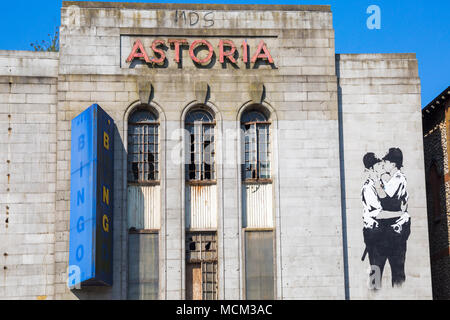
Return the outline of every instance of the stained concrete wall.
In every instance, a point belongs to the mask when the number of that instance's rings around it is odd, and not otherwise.
[[[0,299],[44,299],[54,297],[55,246],[56,210],[55,206],[56,192],[56,113],[58,53],[43,53],[12,51],[0,51]]]
[[[14,193],[0,190],[0,229],[4,220],[3,200],[15,205],[18,213],[39,212],[26,218],[34,225],[17,220],[0,234],[2,243],[11,244],[9,255],[0,257],[17,273],[4,273],[5,282],[0,282],[0,297],[35,298],[39,295],[59,299],[126,299],[128,267],[127,254],[126,141],[127,117],[139,101],[140,85],[152,83],[153,89],[151,104],[160,115],[161,129],[161,168],[160,295],[160,299],[181,299],[185,297],[184,218],[184,165],[175,161],[184,142],[180,131],[186,111],[201,100],[202,92],[195,89],[206,83],[210,87],[208,105],[216,114],[218,139],[217,143],[219,279],[219,299],[245,299],[241,189],[239,155],[241,142],[238,134],[240,116],[247,106],[263,99],[263,105],[271,112],[274,190],[276,299],[324,299],[365,298],[429,298],[431,294],[429,268],[420,113],[420,84],[417,74],[417,62],[413,55],[339,55],[336,61],[331,11],[329,6],[269,6],[135,4],[82,2],[64,2],[62,10],[61,49],[59,56],[54,54],[8,53],[0,54],[1,93],[0,126],[14,129],[5,139],[12,139],[0,151],[1,180],[11,171],[21,178]],[[70,203],[70,121],[93,103],[98,103],[116,122],[114,165],[114,284],[112,288],[85,288],[79,292],[67,289]],[[371,295],[366,286],[366,265],[359,260],[363,251],[361,190],[364,171],[361,158],[369,151],[382,153],[394,145],[404,150],[413,228],[407,254],[407,282],[404,289],[396,292],[384,290],[377,295]],[[173,63],[173,50],[168,49],[169,68],[153,68],[143,65],[132,68],[124,61],[133,41],[139,38],[148,43],[157,38],[185,37],[191,44],[195,39],[209,38],[217,50],[217,40],[231,38],[239,46],[247,38],[253,50],[260,39],[266,41],[276,63],[255,68],[223,66],[217,63],[209,69],[197,69],[184,51],[183,69]],[[15,167],[2,165],[13,148],[22,148]],[[23,183],[30,168],[38,173],[39,188]],[[195,12],[201,19],[193,25],[183,19],[182,11],[187,17]],[[29,150],[38,152],[39,162],[28,166]],[[15,136],[15,126],[31,131],[28,137]],[[32,285],[21,287],[22,276],[29,276]],[[32,144],[13,141],[13,139],[38,139]],[[343,246],[342,237],[348,241],[348,248]],[[27,58],[15,60],[17,55]]]
[[[337,60],[339,101],[342,130],[343,164],[345,175],[343,181],[345,199],[346,235],[348,243],[348,266],[350,299],[428,299],[432,298],[425,183],[423,143],[421,131],[422,126],[420,84],[417,61],[414,54],[362,54],[360,55],[337,55]],[[402,288],[392,289],[390,269],[387,262],[383,278],[383,289],[376,291],[368,290],[368,257],[364,262],[360,261],[364,251],[361,190],[366,178],[364,171],[363,158],[366,153],[373,152],[381,158],[393,147],[399,148],[403,151],[404,162],[402,171],[406,177],[409,196],[408,209],[411,219],[411,234],[407,244],[406,261],[406,281]]]
[[[239,111],[252,100],[258,83],[265,85],[265,105],[272,113],[273,124],[274,212],[276,216],[276,297],[282,299],[321,298],[344,299],[341,241],[337,98],[332,17],[329,6],[270,6],[178,5],[65,3],[62,10],[60,81],[58,111],[58,155],[66,154],[70,137],[62,134],[70,129],[70,120],[95,101],[114,118],[117,125],[115,167],[114,232],[114,286],[110,289],[91,289],[75,295],[79,298],[126,298],[127,275],[125,165],[125,152],[123,148],[126,112],[139,98],[139,82],[151,82],[154,88],[153,103],[164,111],[166,139],[161,142],[168,159],[161,169],[166,175],[163,188],[163,227],[160,232],[161,242],[166,245],[161,253],[160,298],[179,299],[184,298],[184,229],[183,166],[171,162],[172,154],[182,141],[178,130],[184,127],[182,119],[187,107],[196,103],[195,82],[206,82],[210,88],[209,106],[216,112],[217,127],[225,139],[218,138],[217,166],[219,201],[219,298],[244,299],[243,247],[241,222],[240,165],[236,162],[240,140],[226,133],[236,134],[239,127]],[[197,39],[209,38],[217,53],[218,40],[230,38],[238,45],[248,38],[253,54],[260,39],[265,41],[275,61],[274,68],[262,65],[258,69],[234,68],[229,65],[224,70],[218,62],[210,69],[198,69],[192,63],[185,49],[182,69],[173,62],[173,50],[168,50],[169,65],[167,69],[157,69],[146,66],[129,67],[125,62],[134,41],[139,38],[148,46],[155,38],[166,40],[175,36],[185,38],[191,43]],[[58,247],[68,250],[69,186],[68,172],[58,172],[58,217],[63,217],[56,232]],[[64,286],[67,256],[62,254],[57,262],[56,298],[76,298]],[[179,16],[183,10],[188,16],[193,11],[200,16],[200,22],[192,27]],[[215,23],[206,28],[204,18],[207,14]],[[320,195],[324,189],[328,193],[325,199]],[[69,165],[69,159],[63,159],[63,166]],[[78,22],[72,19],[74,13],[78,14]]]

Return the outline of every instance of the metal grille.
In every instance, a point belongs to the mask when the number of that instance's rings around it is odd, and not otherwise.
[[[202,274],[201,276],[202,300],[218,300],[218,276],[217,267],[218,269],[217,260],[218,262],[217,253],[217,234],[214,232],[196,232],[194,233],[186,233],[186,263],[191,265],[200,264]],[[196,285],[187,283],[187,288],[191,288],[196,287]]]
[[[244,131],[244,158],[243,179],[248,180],[271,179],[270,168],[270,124],[254,122],[252,123],[247,123],[242,126]]]
[[[217,293],[217,262],[206,262],[202,264],[202,290],[203,300],[218,300]]]
[[[128,133],[128,180],[132,183],[144,183],[159,180],[159,126],[156,122],[156,118],[148,111],[138,111],[137,113],[132,115],[130,119]]]
[[[187,149],[189,150],[187,154],[186,165],[187,166],[186,175],[187,180],[202,181],[215,180],[215,138],[214,133],[215,125],[212,116],[204,111],[196,111],[188,115],[186,122],[186,128],[188,132],[188,144]]]

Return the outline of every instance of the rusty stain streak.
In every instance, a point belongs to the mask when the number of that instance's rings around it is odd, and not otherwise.
[[[127,205],[128,207],[128,217],[129,227],[134,227],[139,230],[159,230],[160,226],[160,199],[161,195],[160,186],[129,186],[128,191],[129,201]]]
[[[190,200],[188,211],[188,215],[190,216],[190,222],[189,228],[194,229],[213,229],[217,227],[216,189],[216,185],[192,185],[188,187],[188,191]]]
[[[9,113],[8,118],[8,127],[9,125],[8,131],[8,135],[11,135],[12,133],[11,120],[11,116]]]
[[[6,273],[7,267],[8,266],[4,265],[3,270],[4,270],[3,275],[4,273],[4,283],[6,283],[6,275],[7,277]],[[4,261],[5,259],[4,263],[6,264],[6,260],[8,255],[7,253],[4,253],[5,258]]]
[[[46,300],[47,298],[47,296],[45,295],[41,295],[43,296],[39,296],[38,295],[37,300],[43,301],[41,300]]]
[[[12,115],[10,114],[8,114],[8,141],[9,139],[9,138],[12,134],[12,124],[11,126]],[[6,206],[6,214],[5,225],[5,229],[8,229],[9,225],[9,206]],[[11,176],[11,174],[9,173],[7,173],[7,183],[8,186],[6,190],[8,192],[10,192],[10,190],[9,186],[11,182],[10,180]],[[7,172],[10,170],[10,161],[11,160],[7,159]],[[12,89],[12,81],[11,78],[9,83],[10,87],[10,93]],[[4,254],[6,260],[7,254],[7,253]],[[8,268],[4,267],[4,271],[5,270]]]

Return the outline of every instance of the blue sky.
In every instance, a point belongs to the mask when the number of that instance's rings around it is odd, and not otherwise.
[[[192,1],[187,0],[181,1],[172,0],[171,3],[230,3],[253,4],[331,4],[334,16],[334,26],[336,33],[336,53],[393,53],[416,52],[419,63],[419,72],[422,83],[422,105],[424,106],[450,85],[450,1],[446,0],[344,0],[309,0],[301,1],[283,0],[277,1],[273,0],[261,1],[252,0],[242,1],[204,1],[200,0]],[[0,22],[2,33],[0,40],[0,49],[15,50],[32,50],[30,43],[38,40],[47,39],[49,33],[53,32],[60,23],[60,9],[62,4],[62,0],[44,0],[40,1],[23,0],[19,1],[2,1],[1,6],[2,18]],[[365,10],[371,5],[378,5],[381,9],[381,30],[369,30],[366,26],[366,21],[369,16]],[[151,1],[142,1],[136,0],[132,2],[168,2],[155,0]]]

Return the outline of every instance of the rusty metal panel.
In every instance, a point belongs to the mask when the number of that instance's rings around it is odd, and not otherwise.
[[[143,234],[129,234],[128,288],[128,300],[158,300],[159,282],[159,242],[157,233],[145,233]]]
[[[217,229],[217,185],[188,185],[186,188],[186,229],[205,230],[213,230]]]
[[[202,287],[202,268],[200,262],[195,264],[187,264],[186,269],[186,300],[203,300]]]
[[[247,185],[243,184],[242,190],[243,204],[243,226],[246,228],[273,228],[274,223],[273,221],[272,188],[272,184],[263,184]]]
[[[127,201],[128,207],[128,224],[129,228],[135,228],[138,230],[160,230],[160,214],[161,208],[160,201],[161,197],[160,190],[160,185],[155,186],[128,186],[128,197]]]
[[[246,290],[246,300],[274,300],[274,261],[273,238],[273,231],[247,231],[245,234],[245,268]]]

